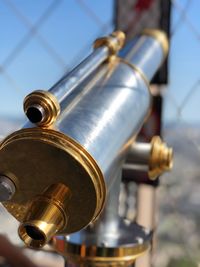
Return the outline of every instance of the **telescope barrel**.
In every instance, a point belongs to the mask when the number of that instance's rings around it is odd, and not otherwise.
[[[110,57],[116,54],[120,50],[124,43],[125,37],[124,33],[120,31],[116,31],[107,37],[97,39],[94,43],[94,51],[85,59],[77,66],[72,70],[64,75],[60,80],[47,91],[42,90],[34,92],[26,97],[24,103],[24,110],[29,120],[33,123],[40,125],[48,125],[52,124],[59,114],[63,107],[62,103],[65,98],[77,87],[96,69],[105,61]],[[47,102],[45,98],[49,98]],[[52,119],[49,118],[52,117]]]
[[[87,77],[101,64],[107,59],[109,55],[109,51],[108,47],[101,47],[96,49],[95,49],[92,54],[91,54],[85,59],[76,67],[71,71],[62,77],[56,84],[52,86],[49,90],[57,99],[60,104],[72,91],[75,87],[76,87]]]
[[[126,155],[149,113],[151,105],[151,98],[148,81],[155,73],[164,59],[166,54],[165,48],[167,40],[164,34],[151,30],[142,34],[135,39],[133,47],[123,48],[124,58],[115,56],[97,68],[73,90],[73,94],[67,102],[68,96],[62,101],[66,104],[56,120],[50,118],[51,126],[35,127],[29,121],[23,128],[4,139],[0,145],[0,174],[12,180],[16,187],[16,192],[12,198],[12,202],[8,201],[4,204],[9,212],[22,223],[19,232],[21,237],[25,242],[24,235],[28,245],[41,246],[55,234],[69,234],[80,230],[98,218],[104,207],[106,196],[116,182],[116,171],[123,163]],[[27,97],[29,104],[33,104],[35,97],[39,95],[46,103],[52,103],[51,107],[54,113],[57,107],[54,101],[57,98],[48,91],[46,95],[42,92],[35,92],[34,97]],[[57,215],[57,220],[49,230],[48,211],[52,209],[51,218]],[[59,187],[63,188],[64,195],[68,203],[60,201],[58,192]],[[97,47],[104,43],[104,39],[97,42]],[[41,193],[48,191],[50,186],[52,194]],[[43,208],[38,204],[42,198]],[[32,209],[35,215],[29,214]],[[142,57],[136,55],[143,52]]]
[[[112,55],[116,54],[118,51],[124,45],[125,36],[123,32],[117,31],[110,35],[110,36],[97,39],[94,43],[94,51],[76,67],[71,71],[63,76],[56,84],[49,89],[49,90],[57,99],[60,104],[70,93],[73,89],[80,85],[82,81],[89,76],[92,72]]]
[[[92,76],[84,85],[85,93],[79,97],[79,87],[74,93],[74,99],[65,112],[63,112],[54,127],[59,131],[64,133],[83,145],[86,150],[92,155],[97,162],[107,180],[111,179],[114,165],[119,165],[124,155],[129,147],[129,143],[133,140],[142,126],[145,119],[149,112],[151,103],[151,97],[148,86],[148,80],[146,74],[151,78],[163,61],[166,54],[164,48],[166,40],[163,33],[159,34],[163,37],[157,38],[154,30],[152,36],[149,31],[136,38],[133,46],[129,50],[126,46],[120,54],[124,54],[124,58],[118,58],[111,64],[105,64],[95,71]],[[140,56],[141,60],[138,59],[139,66],[134,65],[138,56],[139,51],[144,53]],[[153,58],[157,59],[154,62]],[[142,58],[144,58],[141,64]]]
[[[153,30],[147,29],[144,30],[142,35],[138,35],[125,46],[123,50],[120,51],[119,56],[125,59],[136,67],[140,72],[140,73],[144,75],[147,81],[151,81],[151,80],[155,74],[155,69],[162,64],[168,52],[168,42],[164,33],[158,30]]]
[[[128,143],[132,141],[141,127],[149,111],[151,102],[151,98],[149,90],[141,75],[135,70],[125,63],[117,59],[116,65],[111,68],[107,65],[101,66],[94,75],[93,80],[88,82],[85,86],[86,88],[83,95],[79,96],[78,88],[74,93],[74,99],[67,109],[63,112],[54,125],[56,130],[65,134],[75,140],[83,146],[97,162],[107,180],[112,177],[112,171],[123,159],[124,155],[129,147]]]

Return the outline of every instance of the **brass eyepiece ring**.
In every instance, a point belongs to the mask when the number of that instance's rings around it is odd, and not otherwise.
[[[125,34],[121,31],[115,31],[110,35],[106,37],[98,38],[94,43],[94,49],[96,49],[103,46],[107,46],[109,50],[110,56],[116,55],[118,52],[123,46],[125,42]]]
[[[49,126],[55,122],[60,113],[60,106],[55,96],[49,92],[41,90],[38,90],[31,93],[25,97],[24,102],[24,111],[29,120],[33,123],[39,126]]]
[[[152,180],[154,180],[165,171],[168,171],[172,169],[173,165],[173,149],[169,147],[161,140],[159,136],[154,136],[152,139],[151,144],[152,148],[151,149],[151,154],[149,162],[149,178]]]

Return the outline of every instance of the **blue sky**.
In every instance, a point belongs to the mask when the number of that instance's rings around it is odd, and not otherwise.
[[[177,111],[174,104],[181,105],[185,98],[185,105],[182,112],[182,120],[189,122],[200,122],[199,111],[198,113],[200,97],[200,84],[193,89],[189,97],[187,97],[189,92],[193,86],[200,78],[200,18],[199,14],[200,8],[200,1],[194,0],[187,1],[185,0],[181,0],[173,2],[178,3],[172,11],[172,32],[175,28],[175,32],[171,40],[171,44],[169,62],[169,78],[168,93],[166,94],[164,114],[164,118],[168,120],[175,120],[177,117]],[[189,4],[186,13],[186,17],[180,18],[180,7],[184,7],[188,2]]]
[[[59,2],[48,19],[39,28],[39,33],[42,37],[59,56],[62,62],[62,64],[53,59],[46,51],[46,50],[34,36],[30,39],[14,60],[10,63],[6,65],[6,71],[14,80],[16,84],[15,86],[10,82],[8,82],[4,75],[0,75],[0,115],[3,116],[23,115],[22,108],[23,99],[27,93],[36,89],[47,89],[71,66],[75,55],[83,49],[82,56],[91,50],[93,40],[99,35],[99,23],[110,25],[105,32],[110,32],[112,16],[112,1],[105,0],[103,1],[88,1],[89,6],[95,13],[99,20],[90,17],[82,10],[77,1],[71,0],[55,0]],[[9,2],[14,3],[18,10],[31,24],[35,24],[40,16],[53,1],[51,0],[36,0],[32,1],[22,0],[0,0],[0,30],[1,34],[0,57],[0,64],[5,65],[6,59],[15,46],[19,44],[22,38],[28,34],[28,27],[16,15],[7,3]]]
[[[47,7],[55,1],[51,0],[0,0],[0,30],[1,34],[0,55],[0,65],[5,67],[4,75],[0,74],[0,119],[9,116],[23,116],[23,112],[22,108],[23,98],[30,92],[36,89],[47,89],[60,78],[64,72],[78,62],[74,58],[77,53],[83,57],[91,50],[93,40],[99,36],[106,34],[112,30],[113,10],[113,1],[109,0],[103,0],[99,1],[89,0],[80,1],[74,0],[57,0],[50,17],[43,22],[39,28],[39,38],[32,34],[32,38],[28,38],[28,29],[27,25],[36,23]],[[170,59],[170,80],[166,96],[164,116],[165,120],[175,120],[177,116],[176,104],[180,105],[183,100],[192,86],[200,77],[200,39],[183,20],[179,24],[180,10],[175,8],[172,13],[172,30],[174,26],[176,30],[171,42]],[[192,95],[182,113],[184,120],[191,121],[199,121],[198,108],[200,97],[200,86]],[[200,6],[200,1],[194,0],[190,0],[191,2],[187,11],[187,15],[197,30],[200,29],[200,18],[199,14]],[[22,49],[12,61],[7,57],[15,47],[20,44],[22,38],[28,39],[24,44]],[[51,57],[45,49],[46,43],[49,49],[57,56]],[[189,1],[183,0],[177,1],[180,6],[184,6]],[[92,12],[88,10],[84,5],[84,1],[91,8]],[[10,77],[15,81],[10,81]]]

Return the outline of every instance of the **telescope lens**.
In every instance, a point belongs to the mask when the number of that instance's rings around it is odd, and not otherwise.
[[[25,228],[27,235],[33,239],[34,240],[43,240],[45,239],[41,231],[38,229],[36,227],[27,225],[26,227],[25,225]]]
[[[26,114],[29,120],[33,123],[38,123],[42,121],[43,120],[44,112],[42,107],[36,106],[32,106],[28,108]]]

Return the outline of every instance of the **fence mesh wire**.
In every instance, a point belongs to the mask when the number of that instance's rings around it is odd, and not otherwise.
[[[0,94],[0,98],[4,103],[1,107],[1,117],[8,114],[11,115],[16,114],[22,117],[22,104],[24,96],[29,92],[38,88],[43,88],[48,89],[62,74],[70,69],[91,50],[94,39],[111,31],[113,27],[112,18],[112,1],[102,1],[100,5],[100,9],[95,9],[95,3],[81,0],[71,1],[57,0],[37,1],[28,2],[24,1],[4,0],[0,2],[0,8],[2,15],[0,18],[3,43],[2,44],[2,52],[0,58],[0,83],[1,87]]]
[[[198,1],[192,0],[172,0],[171,52],[169,56],[170,60],[170,84],[162,90],[165,105],[164,106],[163,130],[168,142],[174,146],[175,152],[175,164],[173,173],[163,176],[159,202],[161,207],[160,222],[158,232],[160,239],[160,246],[155,258],[155,266],[187,266],[180,262],[190,262],[188,266],[196,266],[199,261],[199,255],[200,239],[198,227],[200,220],[197,207],[199,199],[198,189],[200,151],[199,123],[200,75],[200,52],[200,24],[200,20],[191,13],[200,8]],[[113,1],[103,0],[96,6],[95,1],[77,0],[72,1],[58,0],[35,1],[4,0],[0,1],[0,20],[2,52],[0,56],[0,91],[1,109],[0,120],[6,120],[10,117],[22,116],[22,102],[26,94],[35,89],[48,89],[62,74],[70,69],[90,51],[93,41],[98,37],[111,32],[114,27],[113,22]],[[127,209],[133,201],[129,195],[127,202]],[[129,187],[126,192],[132,192]],[[183,47],[179,52],[179,46]]]

